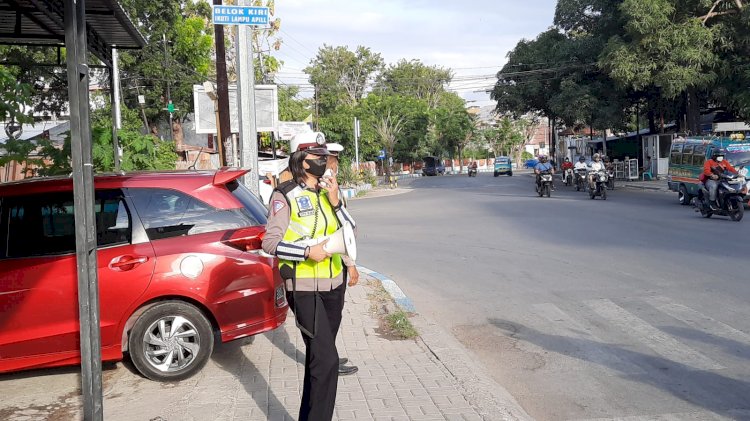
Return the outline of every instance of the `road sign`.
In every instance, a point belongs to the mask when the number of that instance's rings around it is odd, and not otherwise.
[[[214,5],[212,11],[212,19],[214,24],[219,25],[240,25],[265,26],[269,24],[269,20],[270,12],[268,7],[234,6]]]
[[[175,107],[173,103],[171,102],[170,102],[167,107],[167,109],[170,113],[174,113],[175,111]]]
[[[378,159],[385,159],[385,150],[383,149],[381,149],[379,155],[378,154]]]

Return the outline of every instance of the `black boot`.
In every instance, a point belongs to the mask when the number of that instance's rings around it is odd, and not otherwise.
[[[339,359],[338,374],[341,376],[350,375],[355,373],[359,370],[357,366],[346,366],[345,364],[349,361],[348,358],[344,357]]]

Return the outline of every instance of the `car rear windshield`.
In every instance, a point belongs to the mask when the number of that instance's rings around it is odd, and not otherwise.
[[[267,221],[267,210],[261,202],[248,188],[236,181],[232,181],[226,185],[228,189],[243,205],[253,216],[257,222],[257,225],[265,225]]]
[[[250,226],[264,225],[266,222],[265,213],[258,213],[257,210],[248,209],[246,205],[241,208],[233,209],[219,209],[209,205],[196,197],[175,190],[156,188],[130,188],[128,191],[131,197],[149,238],[152,240],[242,228]]]

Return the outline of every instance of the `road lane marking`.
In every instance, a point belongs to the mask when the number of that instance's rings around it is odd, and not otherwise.
[[[750,344],[750,335],[712,318],[684,305],[677,303],[666,297],[662,296],[654,296],[642,298],[647,303],[662,312],[692,327],[714,336],[718,336],[745,344]]]
[[[577,348],[576,354],[581,354],[581,359],[627,374],[644,374],[646,371],[633,362],[621,359],[617,355],[605,349],[613,346],[605,342],[596,336],[589,330],[555,305],[551,303],[541,303],[532,305],[536,312],[550,322],[554,333],[563,336],[579,340],[574,342]]]
[[[624,332],[641,342],[658,354],[674,362],[699,370],[716,370],[726,368],[670,336],[607,299],[587,300],[586,304],[602,317],[606,319],[613,325],[618,327]]]

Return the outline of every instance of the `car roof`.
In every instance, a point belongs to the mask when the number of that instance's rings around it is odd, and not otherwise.
[[[94,181],[97,189],[137,188],[165,188],[180,191],[195,196],[199,190],[203,191],[215,185],[222,185],[234,180],[245,174],[245,170],[226,168],[212,171],[196,170],[156,171],[123,173],[119,174],[111,173],[95,174]],[[34,177],[19,181],[0,184],[0,197],[56,192],[69,191],[73,189],[73,181],[71,176],[54,176],[52,177]],[[216,206],[224,207],[227,203],[212,203]]]

